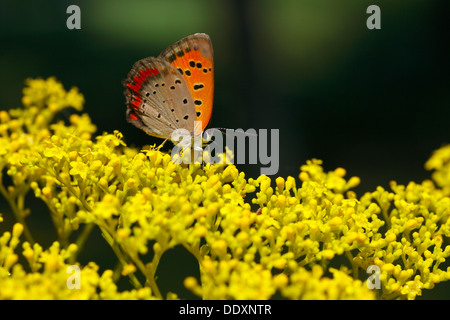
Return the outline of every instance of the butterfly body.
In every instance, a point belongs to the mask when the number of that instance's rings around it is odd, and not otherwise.
[[[214,87],[213,74],[214,74],[212,45],[209,36],[205,34],[198,33],[182,39],[162,52],[158,57],[150,57],[140,60],[134,64],[124,83],[127,108],[126,116],[128,121],[150,135],[166,139],[170,139],[172,132],[177,129],[185,129],[193,134],[197,134],[204,130],[210,120],[212,111]],[[201,121],[201,126],[195,126],[196,121]]]

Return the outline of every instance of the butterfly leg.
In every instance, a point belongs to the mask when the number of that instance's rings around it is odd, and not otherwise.
[[[158,151],[161,149],[168,140],[169,139],[165,139],[161,144],[162,145],[160,145],[155,149]]]

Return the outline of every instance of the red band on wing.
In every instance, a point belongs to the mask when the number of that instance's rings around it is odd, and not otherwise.
[[[133,101],[130,102],[131,105],[133,109],[138,110],[142,102],[142,98],[141,100],[140,96],[135,96]]]
[[[136,121],[137,120],[139,119],[136,114],[132,113],[129,114],[129,119],[132,120]]]
[[[132,101],[130,103],[132,108],[136,110],[139,110],[139,108],[142,102],[142,100],[139,94],[139,92],[141,88],[142,83],[144,83],[148,77],[151,77],[156,75],[160,73],[159,72],[156,68],[150,68],[150,67],[144,70],[139,70],[139,76],[134,76],[133,81],[134,79],[134,84],[130,83],[125,84],[129,87],[129,88],[138,94],[138,95],[134,96]],[[137,118],[135,114],[132,118],[132,114],[130,114],[130,119],[135,120],[137,120]],[[136,119],[133,119],[133,117],[136,117]]]
[[[139,76],[135,76],[133,79],[135,84],[127,83],[127,85],[129,88],[137,93],[139,93],[142,83],[144,83],[148,77],[154,76],[159,74],[159,71],[155,68],[150,68],[150,67],[144,70],[139,70]]]

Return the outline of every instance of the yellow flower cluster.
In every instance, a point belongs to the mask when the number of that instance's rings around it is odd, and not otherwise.
[[[151,293],[149,288],[119,292],[113,280],[113,272],[109,270],[104,271],[102,275],[98,275],[98,266],[92,262],[81,268],[77,265],[70,265],[65,262],[78,249],[75,244],[69,245],[67,249],[61,249],[59,242],[54,242],[52,246],[44,251],[40,245],[36,243],[32,246],[29,242],[24,242],[22,254],[29,264],[30,271],[26,272],[22,265],[17,263],[18,255],[14,251],[19,242],[19,237],[23,231],[23,226],[19,223],[15,223],[12,233],[6,231],[0,238],[0,283],[1,287],[0,294],[0,299],[65,299],[151,299]]]
[[[53,121],[55,113],[66,106],[81,110],[83,98],[75,88],[66,92],[60,83],[51,78],[28,80],[23,99],[26,108],[0,112],[0,175],[7,174],[11,179],[0,179],[0,191],[8,202],[18,223],[0,238],[0,298],[125,299],[164,298],[155,278],[160,260],[167,251],[180,245],[197,258],[201,278],[186,277],[184,286],[202,299],[267,299],[275,297],[294,299],[375,299],[414,298],[422,293],[421,289],[432,289],[435,284],[450,279],[450,270],[439,268],[450,254],[450,247],[443,243],[449,235],[450,148],[445,147],[433,154],[426,167],[435,170],[432,181],[404,186],[391,182],[391,193],[378,186],[376,191],[358,197],[351,189],[361,182],[356,176],[345,180],[346,172],[343,168],[324,173],[321,161],[313,159],[302,166],[297,180],[293,177],[271,179],[265,175],[249,180],[232,164],[178,165],[173,163],[169,155],[153,147],[141,151],[125,146],[120,132],[93,137],[96,129],[87,115],[71,115],[68,122]],[[122,292],[116,286],[117,278],[110,269],[100,275],[94,261],[83,267],[78,264],[76,255],[83,247],[89,234],[97,226],[119,260],[122,277],[127,277],[136,289]],[[58,235],[55,243],[45,251],[36,243],[26,224],[26,218],[31,212],[25,205],[25,197],[30,190],[46,204]],[[70,289],[68,284],[71,274],[66,271],[71,265],[79,268],[80,289]],[[368,285],[368,267],[378,267],[375,281],[380,284],[376,289]],[[28,269],[21,265],[16,251],[23,233],[22,254],[29,265]],[[178,298],[174,292],[165,298]]]

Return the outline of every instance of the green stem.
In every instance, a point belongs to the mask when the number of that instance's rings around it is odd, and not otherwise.
[[[359,275],[358,268],[357,264],[353,261],[353,257],[350,251],[346,251],[345,254],[349,261],[350,261],[352,268],[353,274],[353,278],[355,279],[359,279]]]
[[[201,256],[200,249],[200,241],[199,241],[194,245],[190,246],[185,243],[183,243],[183,247],[184,247],[197,259],[199,267],[200,275],[200,279],[201,283],[204,283],[204,281],[203,281],[205,277],[204,273],[205,273],[202,267],[202,265],[203,257]],[[202,296],[201,298],[205,300],[208,297],[203,296],[203,292],[202,291]]]
[[[85,225],[82,231],[76,240],[75,243],[76,244],[78,249],[73,255],[70,260],[70,261],[75,262],[77,258],[79,252],[81,252],[83,247],[92,231],[95,225],[96,224],[91,223]]]
[[[390,205],[386,206],[382,206],[380,205],[382,213],[383,216],[385,221],[386,221],[388,229],[392,228],[391,227],[391,220],[388,214],[388,212]]]
[[[105,239],[110,246],[117,257],[122,267],[127,265],[128,263],[125,258],[117,244],[114,240],[110,233],[103,227],[99,225],[100,228],[102,232],[102,234]],[[131,282],[136,289],[142,288],[141,284],[135,275],[131,273],[127,276],[129,277]]]
[[[157,256],[156,252],[151,263],[150,264],[150,268],[147,268],[140,259],[137,258],[133,259],[132,257],[133,262],[135,263],[138,268],[146,277],[147,282],[152,291],[153,294],[158,298],[162,299],[163,297],[156,283],[155,278],[156,270],[160,260],[162,254],[158,254]]]
[[[0,183],[0,192],[8,203],[17,221],[23,225],[24,229],[24,235],[27,241],[32,245],[36,242],[35,241],[25,221],[24,212],[24,194],[17,198],[17,205],[15,200],[6,190],[4,186]],[[0,182],[2,177],[1,170],[0,171]]]
[[[194,245],[190,246],[185,243],[183,243],[183,247],[189,252],[197,259],[199,263],[202,261],[202,257],[200,255],[199,247],[197,244],[194,248]]]

